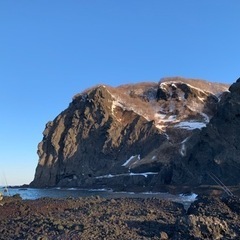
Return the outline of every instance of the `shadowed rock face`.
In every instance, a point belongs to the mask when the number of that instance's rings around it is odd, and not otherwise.
[[[193,178],[199,184],[205,184],[213,181],[207,173],[211,172],[218,176],[225,184],[234,185],[239,184],[240,162],[240,136],[239,132],[240,126],[240,82],[239,80],[229,88],[229,92],[224,95],[218,105],[217,111],[206,128],[203,129],[200,133],[193,136],[187,144],[186,148],[189,148],[187,156],[184,160],[184,162],[194,175],[196,175],[200,178]]]
[[[237,87],[232,86],[229,93],[224,93],[227,89],[227,85],[209,83],[204,81],[178,78],[162,79],[159,83],[144,83],[124,85],[114,88],[107,86],[99,86],[95,87],[75,96],[67,109],[58,115],[53,121],[48,123],[43,133],[43,139],[38,148],[39,161],[34,179],[30,186],[37,187],[57,186],[66,187],[110,187],[120,189],[127,189],[137,187],[144,187],[153,188],[163,184],[199,183],[209,162],[205,157],[206,164],[200,167],[198,163],[203,153],[211,155],[213,139],[215,135],[200,147],[200,153],[198,145],[205,140],[204,135],[206,131],[211,135],[215,131],[209,129],[213,124],[213,129],[224,123],[218,119],[222,114],[224,107],[232,98],[232,89]],[[227,109],[225,115],[229,114]],[[196,180],[192,181],[193,176]]]
[[[151,152],[154,147],[159,145],[167,138],[159,132],[158,129],[154,126],[153,121],[148,121],[143,117],[130,110],[126,110],[119,108],[117,113],[119,117],[123,118],[123,121],[118,121],[114,115],[112,108],[113,99],[106,87],[100,86],[88,92],[87,95],[81,95],[75,98],[68,108],[64,111],[52,122],[48,123],[44,132],[44,136],[43,140],[38,147],[38,153],[40,158],[35,177],[32,185],[41,187],[44,186],[76,186],[91,185],[96,176],[116,172],[127,171],[121,166],[126,159],[133,155],[139,154],[144,156]]]

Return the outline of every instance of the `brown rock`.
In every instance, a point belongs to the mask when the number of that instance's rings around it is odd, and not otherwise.
[[[160,238],[161,240],[165,240],[169,239],[167,233],[162,231],[161,233],[160,231]]]

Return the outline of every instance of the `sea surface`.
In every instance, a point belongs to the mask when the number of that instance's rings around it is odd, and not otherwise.
[[[170,200],[175,202],[179,202],[187,205],[196,200],[197,196],[194,192],[188,195],[178,194],[180,195],[175,195],[167,193],[157,192],[143,192],[139,193],[131,192],[115,192],[110,189],[89,189],[67,188],[48,188],[44,189],[28,188],[8,188],[7,191],[2,187],[0,187],[0,191],[6,196],[12,196],[18,194],[20,195],[22,199],[26,200],[27,199],[32,200],[45,197],[56,198],[67,198],[71,197],[75,198],[82,197],[99,196],[105,198],[117,198],[121,197],[142,198],[149,198],[154,197],[154,198]]]

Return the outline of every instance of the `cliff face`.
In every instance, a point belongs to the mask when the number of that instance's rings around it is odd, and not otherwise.
[[[218,127],[219,123],[215,124],[215,120],[220,113],[231,97],[232,93],[223,94],[222,100],[219,102],[222,93],[227,90],[227,86],[219,84],[214,84],[199,80],[176,78],[164,79],[158,83],[142,83],[131,85],[125,85],[114,88],[106,86],[99,86],[95,87],[75,96],[67,109],[58,115],[54,121],[48,123],[43,133],[44,137],[38,148],[39,161],[34,179],[30,186],[37,187],[57,186],[68,187],[109,187],[126,188],[134,186],[156,186],[160,184],[176,184],[190,182],[193,175],[197,173],[197,178],[202,176],[202,172],[195,169],[193,162],[200,161],[201,155],[198,151],[197,145],[204,137],[205,126],[213,125]]]
[[[38,153],[40,158],[35,177],[32,185],[41,187],[44,186],[76,186],[91,185],[96,176],[109,173],[119,172],[124,159],[137,154],[144,156],[154,148],[154,146],[159,145],[167,138],[158,131],[154,125],[153,121],[148,121],[142,116],[137,114],[131,110],[124,109],[118,106],[107,88],[103,86],[99,86],[82,95],[76,96],[68,108],[64,111],[52,122],[48,123],[44,132],[44,136],[43,140],[38,147]]]
[[[239,184],[240,164],[240,136],[239,132],[240,126],[240,78],[237,82],[230,86],[229,92],[225,93],[218,105],[218,108],[216,113],[207,126],[198,135],[194,135],[186,144],[186,148],[189,148],[188,153],[184,161],[186,165],[191,171],[193,175],[197,175],[199,179],[194,178],[197,184],[205,184],[210,182],[214,182],[209,175],[212,173],[220,178],[225,184],[234,185]]]

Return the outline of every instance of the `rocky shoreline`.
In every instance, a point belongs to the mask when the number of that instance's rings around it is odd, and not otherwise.
[[[186,210],[182,204],[155,198],[120,198],[108,199],[97,196],[92,197],[59,199],[45,198],[34,200],[22,200],[18,195],[11,197],[4,197],[1,202],[0,211],[0,238],[5,240],[10,239],[70,239],[239,239],[240,233],[240,198],[236,197],[231,197],[209,196],[200,195],[196,201]]]

